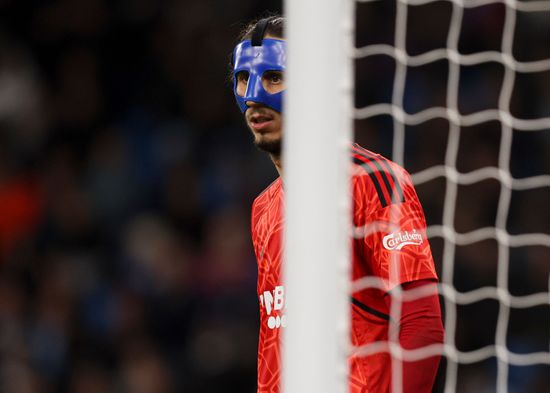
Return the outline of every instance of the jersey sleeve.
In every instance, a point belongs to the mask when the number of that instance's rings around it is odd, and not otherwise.
[[[426,234],[426,223],[423,211],[409,174],[402,168],[395,166],[392,171],[395,181],[394,187],[400,187],[400,198],[386,197],[386,203],[380,203],[380,192],[369,185],[372,179],[364,175],[354,179],[354,223],[361,234],[360,239],[360,249],[364,261],[368,266],[367,271],[372,275],[380,279],[384,290],[388,291],[398,285],[408,282],[425,279],[437,279],[435,268],[430,246]]]

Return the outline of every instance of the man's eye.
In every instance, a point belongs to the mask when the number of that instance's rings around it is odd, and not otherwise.
[[[281,74],[277,73],[271,73],[268,77],[271,82],[274,83],[281,83],[283,80],[283,78]]]

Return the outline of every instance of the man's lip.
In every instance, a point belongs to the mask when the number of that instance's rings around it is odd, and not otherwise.
[[[261,123],[273,120],[273,117],[268,115],[262,114],[252,114],[249,118],[249,122],[252,123]]]
[[[257,122],[250,121],[250,126],[254,129],[258,131],[262,130],[269,126],[272,122],[274,120],[270,119],[267,119],[265,120]]]

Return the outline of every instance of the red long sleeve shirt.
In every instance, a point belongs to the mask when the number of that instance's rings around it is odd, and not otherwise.
[[[425,233],[426,227],[423,211],[409,176],[404,169],[381,156],[354,145],[352,149],[353,221],[355,227],[364,229],[362,235],[354,238],[352,242],[352,280],[356,282],[365,277],[374,279],[375,285],[365,287],[352,294],[351,330],[350,337],[352,344],[357,348],[380,341],[388,341],[388,328],[392,322],[390,316],[391,298],[388,294],[395,286],[414,287],[418,283],[436,281],[437,277],[429,244]],[[257,197],[253,205],[252,216],[252,237],[258,264],[258,292],[261,318],[258,352],[258,393],[278,393],[280,378],[280,331],[286,326],[284,286],[281,275],[282,252],[281,239],[283,228],[283,204],[284,200],[282,182],[279,178]],[[403,304],[400,341],[404,348],[415,348],[442,341],[442,331],[438,299],[435,295]],[[368,356],[352,355],[349,360],[350,370],[349,393],[389,393],[391,388],[391,356],[386,352],[382,351]],[[435,357],[418,362],[404,362],[405,393],[424,393],[433,382],[439,358]],[[378,225],[373,231],[371,225]]]

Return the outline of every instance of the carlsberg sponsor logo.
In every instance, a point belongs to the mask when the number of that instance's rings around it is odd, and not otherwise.
[[[422,236],[415,228],[411,231],[404,231],[396,232],[386,235],[383,239],[383,245],[386,249],[390,250],[400,250],[404,247],[408,245],[420,245],[424,242]]]

